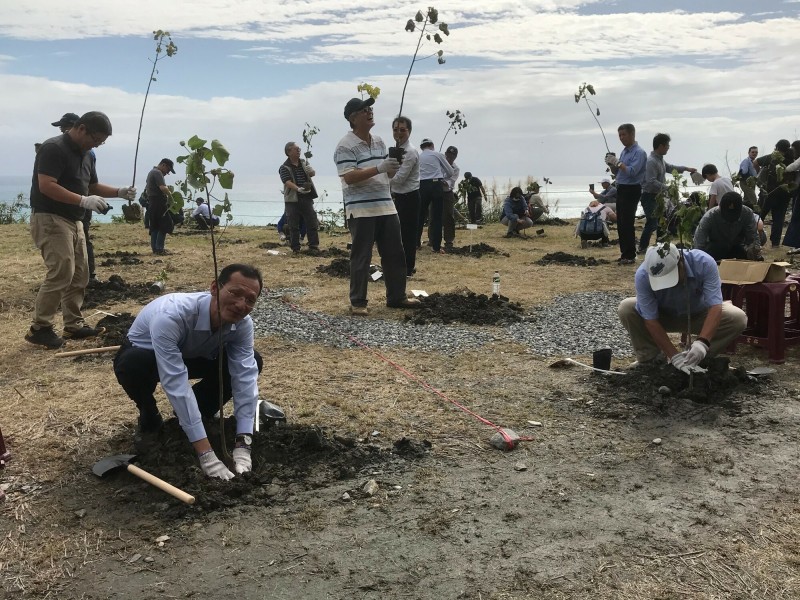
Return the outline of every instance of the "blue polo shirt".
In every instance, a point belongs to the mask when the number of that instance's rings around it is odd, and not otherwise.
[[[687,315],[687,289],[691,315],[700,313],[713,306],[722,304],[721,282],[717,264],[711,256],[700,250],[683,250],[686,279],[686,284],[680,282],[674,287],[657,291],[652,290],[645,264],[640,265],[635,274],[636,310],[644,320],[657,320],[660,313],[672,316]]]

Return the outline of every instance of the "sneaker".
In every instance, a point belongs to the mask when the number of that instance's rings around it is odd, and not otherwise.
[[[75,330],[64,330],[63,337],[67,339],[83,339],[100,335],[106,331],[105,327],[95,328],[84,325],[80,328]]]
[[[367,306],[353,306],[351,305],[349,310],[351,315],[356,316],[367,316],[369,313]]]
[[[33,344],[41,345],[51,349],[56,349],[61,347],[65,344],[65,340],[57,335],[52,327],[45,327],[38,329],[34,329],[31,327],[28,333],[25,334],[25,340]]]
[[[286,235],[280,232],[279,237],[280,242],[285,242],[287,239]]]
[[[387,307],[392,308],[421,308],[422,304],[419,299],[415,298],[407,298],[399,303],[391,304],[387,303]]]
[[[139,417],[134,435],[134,447],[137,453],[145,453],[151,450],[157,445],[159,434],[163,425],[163,420],[160,414],[155,418],[149,419],[145,421],[142,416]]]
[[[588,241],[584,239],[582,239],[581,242],[581,248],[583,249],[587,249],[588,247]]]

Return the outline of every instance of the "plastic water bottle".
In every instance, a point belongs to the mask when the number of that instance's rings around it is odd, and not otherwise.
[[[500,276],[499,271],[495,271],[492,280],[492,294],[498,296],[500,295]]]

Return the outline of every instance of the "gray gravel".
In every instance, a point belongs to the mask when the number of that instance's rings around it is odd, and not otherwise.
[[[257,336],[276,335],[295,342],[314,343],[340,348],[358,347],[349,335],[374,348],[389,348],[398,347],[453,355],[459,352],[479,349],[496,342],[515,341],[528,347],[534,353],[547,356],[585,356],[600,348],[611,348],[615,356],[630,356],[632,352],[628,338],[617,317],[616,307],[624,295],[604,292],[590,292],[557,297],[552,304],[539,308],[524,322],[504,327],[481,327],[461,325],[417,325],[368,317],[333,316],[310,311],[298,312],[280,299],[285,296],[300,296],[306,292],[303,288],[283,288],[269,291],[252,313]]]

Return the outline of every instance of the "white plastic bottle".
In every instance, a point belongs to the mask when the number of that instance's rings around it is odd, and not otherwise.
[[[495,271],[492,280],[492,294],[498,296],[500,295],[500,276],[499,271]]]

